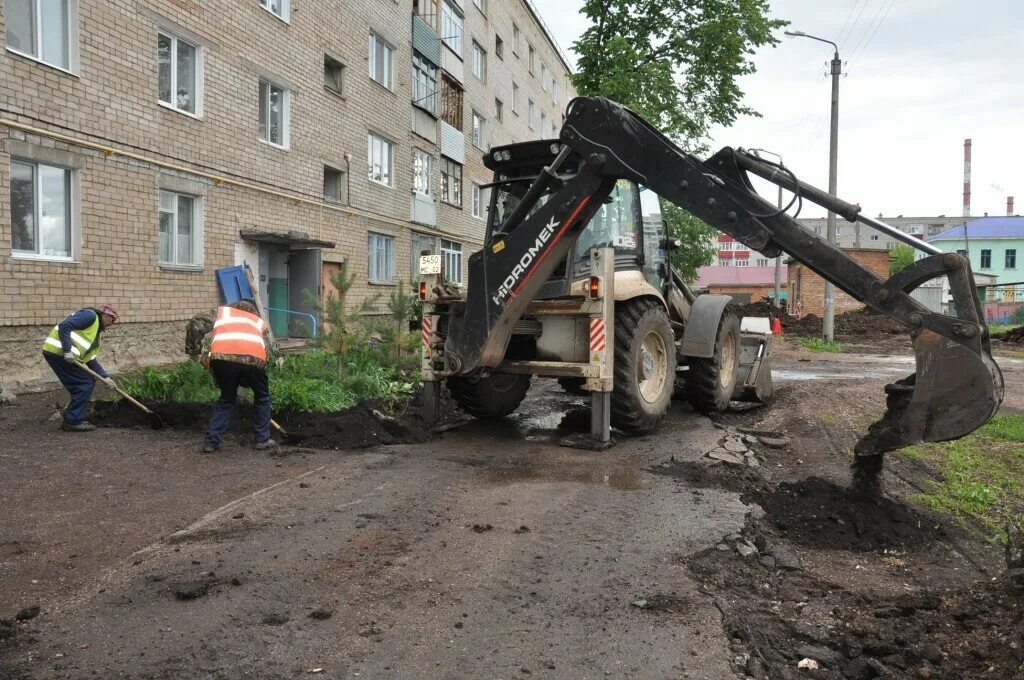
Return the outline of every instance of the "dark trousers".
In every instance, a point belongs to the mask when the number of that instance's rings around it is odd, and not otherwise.
[[[70,395],[70,401],[63,413],[64,421],[69,424],[77,424],[85,420],[88,411],[88,407],[95,384],[95,379],[84,370],[67,362],[63,357],[43,351],[44,358]]]
[[[271,402],[267,372],[264,368],[228,361],[214,359],[210,361],[210,369],[221,394],[215,403],[204,442],[214,446],[220,446],[223,440],[223,434],[227,430],[237,397],[238,387],[247,387],[252,389],[254,394],[254,427],[256,444],[270,439]]]

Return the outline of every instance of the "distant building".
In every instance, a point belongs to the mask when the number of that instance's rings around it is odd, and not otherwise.
[[[738,303],[742,304],[759,301],[765,298],[774,299],[774,267],[701,267],[698,271],[698,286],[705,289],[710,293],[729,295]],[[786,268],[784,265],[780,287],[780,299],[785,301],[788,295],[787,291]]]
[[[788,310],[792,314],[807,315],[805,314],[823,315],[825,280],[815,272],[800,263],[790,259],[788,263],[788,288],[790,292]],[[883,279],[889,278],[890,262],[889,252],[877,249],[863,248],[861,249],[843,249],[846,254]],[[840,314],[862,308],[864,304],[846,293],[837,287],[835,291],[835,313]]]
[[[917,216],[905,217],[901,215],[894,217],[887,217],[879,215],[877,219],[904,232],[923,239],[939,234],[954,227],[963,225],[965,218],[958,216]],[[861,224],[860,229],[860,249],[889,249],[899,242],[893,237]],[[855,248],[857,225],[837,216],[836,223],[837,232],[836,243],[842,248]],[[813,230],[823,238],[827,236],[827,217],[819,218],[798,218],[799,223]]]

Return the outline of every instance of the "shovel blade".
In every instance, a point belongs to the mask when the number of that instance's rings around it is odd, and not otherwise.
[[[1004,388],[1002,373],[985,347],[979,354],[972,348],[928,330],[923,330],[913,340],[917,372],[887,387],[887,411],[879,421],[870,426],[869,431],[855,446],[855,453],[860,456],[876,455],[918,443],[951,440],[965,436],[990,420],[1002,403]]]

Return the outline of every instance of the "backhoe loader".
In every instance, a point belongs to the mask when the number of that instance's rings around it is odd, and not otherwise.
[[[859,456],[876,455],[915,443],[960,438],[991,419],[1003,399],[1003,378],[991,355],[989,339],[969,262],[862,214],[860,208],[801,181],[788,169],[742,149],[726,147],[704,161],[687,153],[633,111],[600,97],[579,97],[570,102],[559,138],[492,148],[483,161],[494,172],[484,247],[468,259],[468,283],[464,290],[444,283],[437,256],[423,258],[423,368],[426,418],[437,418],[442,380],[463,409],[476,417],[501,417],[514,411],[525,397],[533,376],[556,377],[568,389],[592,394],[592,443],[607,444],[611,425],[626,432],[650,432],[665,414],[674,393],[681,390],[700,411],[724,410],[734,400],[767,402],[772,398],[770,334],[743,330],[727,295],[694,295],[669,264],[667,252],[679,244],[664,235],[658,223],[645,222],[640,205],[649,192],[677,205],[750,248],[771,257],[785,252],[872,309],[905,323],[913,340],[916,373],[887,387],[887,410],[854,447]],[[853,222],[860,221],[928,253],[886,281],[758,195],[749,177],[756,175],[793,193],[793,204],[807,199]],[[946,275],[953,295],[953,316],[932,312],[909,296],[913,288]]]

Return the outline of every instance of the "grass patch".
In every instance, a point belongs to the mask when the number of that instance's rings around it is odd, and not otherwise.
[[[1020,326],[1022,324],[1012,323],[1008,324],[996,323],[991,323],[987,325],[991,335],[1007,332]]]
[[[408,367],[384,360],[379,350],[366,346],[351,349],[341,355],[322,350],[316,350],[284,357],[269,367],[270,391],[275,409],[314,412],[331,412],[350,407],[364,399],[385,399],[393,402],[412,393],[418,383],[418,375]],[[218,398],[219,392],[210,373],[196,362],[188,361],[168,368],[147,368],[137,377],[122,381],[122,386],[128,394],[138,399],[199,403],[211,403]],[[345,364],[339,377],[339,361]]]
[[[923,444],[905,448],[899,453],[911,459],[925,461],[936,467],[942,479],[932,483],[932,488],[926,493],[916,495],[913,499],[964,520],[969,519],[981,522],[996,540],[1006,541],[1005,525],[1009,522],[1021,524],[1024,519],[1024,416],[1016,415],[997,416],[977,431],[959,440],[935,444]]]
[[[815,337],[797,337],[795,341],[797,345],[813,352],[843,352],[844,348],[843,344],[837,341],[825,341],[824,339]]]

